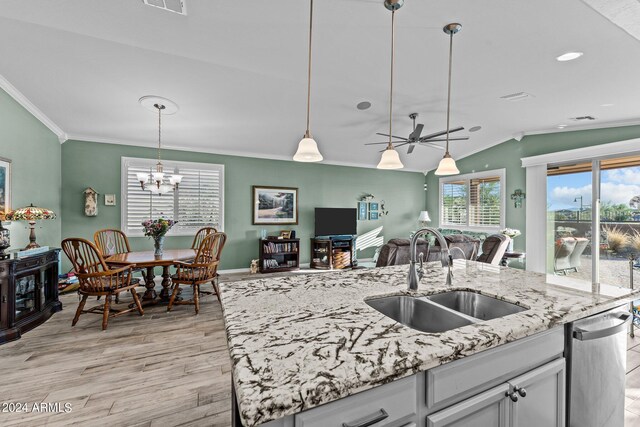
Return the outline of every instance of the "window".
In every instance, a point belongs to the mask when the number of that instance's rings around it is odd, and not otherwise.
[[[496,230],[504,227],[505,169],[454,176],[440,179],[440,225],[461,228]]]
[[[212,226],[220,230],[224,228],[223,214],[224,210],[224,166],[216,164],[163,161],[165,174],[179,174],[184,177],[177,190],[166,194],[158,195],[142,189],[136,176],[137,172],[149,172],[155,169],[158,160],[123,157],[121,162],[122,204],[121,229],[131,236],[143,236],[142,222],[146,219],[164,217],[179,221],[167,235],[192,235],[199,229],[205,226]]]

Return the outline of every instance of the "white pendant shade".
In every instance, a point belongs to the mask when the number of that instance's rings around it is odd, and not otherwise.
[[[421,211],[419,216],[418,221],[423,222],[430,222],[431,220],[428,211]]]
[[[444,155],[446,156],[441,160],[437,169],[435,172],[435,175],[455,175],[460,173],[457,167],[454,159],[449,156]]]
[[[377,166],[378,169],[400,169],[404,167],[404,166],[400,159],[398,152],[392,148],[387,148],[382,154],[381,159]]]
[[[318,162],[323,160],[323,157],[319,151],[317,144],[313,138],[304,137],[300,142],[297,150],[293,158],[294,161],[303,162]]]

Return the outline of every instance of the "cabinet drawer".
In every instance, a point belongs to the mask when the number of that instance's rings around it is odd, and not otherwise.
[[[417,407],[417,386],[416,375],[377,387],[313,409],[295,415],[295,427],[343,427],[343,423],[355,426],[367,423],[364,421],[380,417],[380,421],[369,425],[377,427],[381,427],[405,418],[409,418],[416,415]]]
[[[462,359],[432,369],[426,372],[426,401],[428,408],[438,407],[442,408],[495,386],[545,363],[560,357],[564,350],[564,328],[560,327],[544,332]]]

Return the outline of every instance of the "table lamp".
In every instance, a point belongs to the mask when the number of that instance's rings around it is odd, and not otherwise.
[[[32,204],[30,206],[17,209],[10,212],[6,215],[6,219],[12,221],[25,221],[29,222],[30,232],[29,238],[30,242],[24,249],[26,250],[41,247],[36,241],[35,226],[37,220],[48,220],[55,219],[56,215],[53,211],[43,208],[37,207]]]
[[[426,227],[428,222],[432,222],[431,221],[428,211],[424,210],[426,211],[421,211],[418,220],[422,227]]]

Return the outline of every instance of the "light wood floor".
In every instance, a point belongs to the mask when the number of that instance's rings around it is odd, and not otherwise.
[[[71,403],[72,411],[68,413],[0,413],[0,426],[66,426],[70,425],[99,426],[231,426],[230,408],[231,394],[230,365],[220,305],[214,295],[202,297],[200,314],[195,316],[192,306],[178,306],[169,314],[163,305],[147,307],[143,318],[134,313],[110,320],[108,331],[100,331],[101,316],[86,313],[72,329],[71,322],[78,300],[75,294],[60,296],[64,309],[44,324],[24,335],[20,340],[0,346],[0,402],[46,403]],[[628,339],[627,377],[625,427],[640,427],[640,334],[634,339]],[[245,276],[225,277],[225,280],[242,280]],[[185,289],[185,297],[190,297],[189,291]]]
[[[101,331],[101,315],[83,314],[75,328],[70,326],[78,300],[76,294],[60,296],[64,309],[44,324],[24,335],[20,340],[0,346],[0,402],[24,402],[71,403],[72,411],[68,413],[0,413],[0,426],[62,426],[75,425],[98,426],[229,426],[231,393],[230,364],[220,306],[215,296],[206,296],[201,299],[200,315],[195,316],[193,306],[177,306],[168,314],[164,305],[146,307],[144,317],[132,313],[110,320],[108,331]],[[185,289],[185,296],[190,297],[190,292]]]

